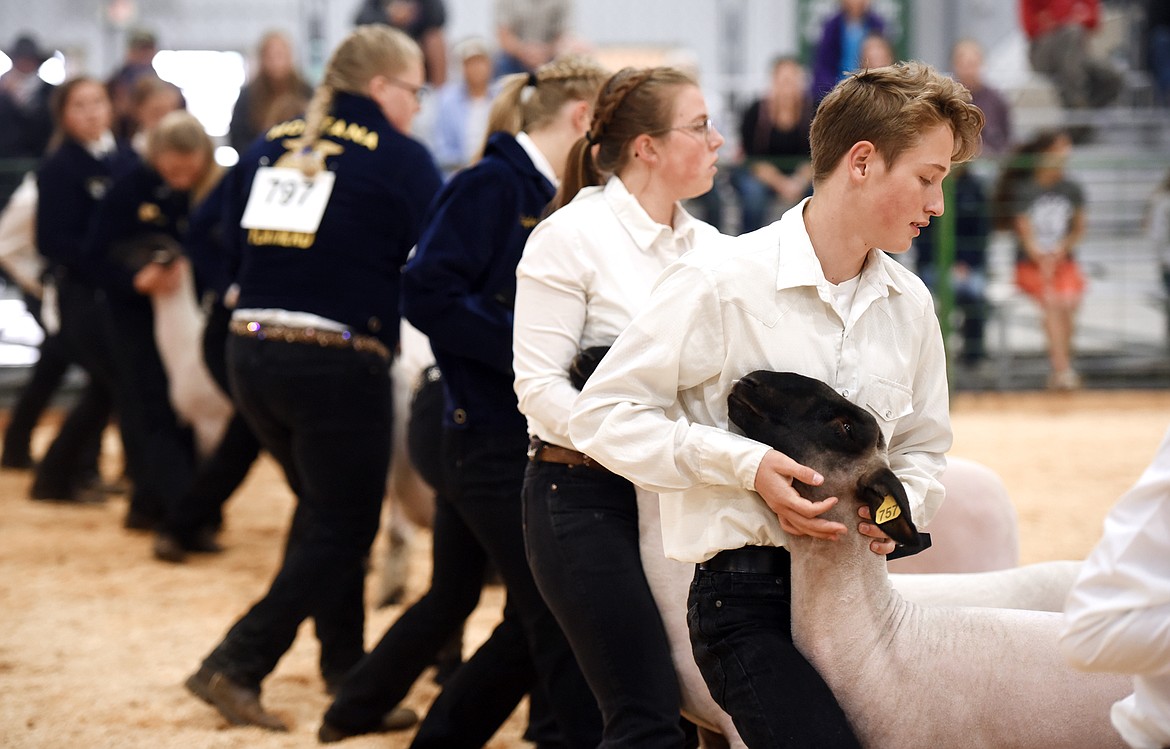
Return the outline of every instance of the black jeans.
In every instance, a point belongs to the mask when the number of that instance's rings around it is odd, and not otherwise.
[[[432,537],[432,576],[429,590],[401,614],[366,657],[348,673],[325,717],[330,725],[352,732],[374,731],[383,716],[403,699],[420,675],[433,661],[437,653],[460,629],[479,601],[487,564],[487,555],[472,529],[441,492],[437,494]],[[499,721],[504,720],[527,690],[531,679],[531,667],[525,655],[523,670],[527,676]],[[506,672],[500,675],[511,682],[515,674]],[[505,690],[496,685],[492,692],[498,695]],[[523,653],[524,642],[521,634],[520,649]]]
[[[134,485],[130,501],[132,510],[160,524],[192,484],[195,468],[195,450],[193,434],[179,419],[171,404],[167,375],[155,341],[154,316],[150,301],[147,297],[110,297],[108,303],[114,327],[113,348],[120,388],[126,393],[119,407],[120,423],[126,439],[134,448],[128,459]]]
[[[220,644],[206,658],[203,666],[222,672],[242,686],[257,689],[291,645],[301,621],[312,616],[321,645],[321,671],[327,680],[339,678],[364,656],[364,580],[367,554],[377,532],[391,448],[392,398],[387,363],[375,354],[300,344],[232,337],[227,346],[233,398],[262,444],[281,465],[298,502],[282,565],[265,596],[234,624]]]
[[[744,742],[754,749],[781,747],[831,749],[860,747],[845,716],[825,682],[792,643],[790,625],[790,580],[773,575],[735,572],[714,572],[697,568],[688,599],[688,623],[694,656],[714,700],[731,716]]]
[[[525,691],[543,690],[533,701],[533,738],[540,747],[570,747],[583,749],[596,747],[601,735],[601,720],[596,703],[559,625],[537,588],[525,556],[521,500],[528,437],[522,428],[513,434],[494,431],[450,430],[446,433],[447,494],[451,503],[503,579],[508,593],[503,619],[487,642],[448,679],[415,736],[413,749],[451,749],[481,747],[496,730]]]
[[[535,462],[528,465],[524,485],[525,533],[529,563],[542,593],[563,627],[605,719],[602,747],[683,747],[685,738],[680,723],[680,693],[666,634],[641,564],[637,505],[634,487],[624,478],[587,467]]]
[[[89,380],[80,398],[70,411],[37,468],[34,489],[36,493],[64,497],[94,476],[102,433],[109,422],[112,409],[120,407],[125,391],[121,390],[114,358],[113,329],[109,311],[100,292],[90,285],[73,278],[62,271],[57,280],[58,306],[61,328],[54,338],[64,350],[64,355],[84,369]],[[125,444],[125,460],[130,460],[131,446]]]

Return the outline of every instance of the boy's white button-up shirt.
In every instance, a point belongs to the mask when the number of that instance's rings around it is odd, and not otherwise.
[[[906,487],[913,519],[920,527],[930,521],[944,496],[939,479],[951,441],[945,355],[931,296],[920,279],[881,251],[869,251],[848,319],[842,319],[833,306],[833,288],[824,275],[803,222],[805,199],[768,228],[695,250],[665,271],[646,306],[622,334],[582,392],[571,415],[570,433],[577,448],[643,487],[660,493],[664,547],[668,557],[689,562],[702,562],[720,551],[749,545],[784,546],[787,540],[776,516],[753,490],[756,471],[768,447],[739,434],[728,422],[727,396],[737,379],[757,369],[795,372],[825,381],[847,399],[868,409],[877,419],[888,445],[891,467]]]

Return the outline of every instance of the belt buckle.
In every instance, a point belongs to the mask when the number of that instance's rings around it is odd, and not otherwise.
[[[529,461],[535,462],[543,446],[542,442],[535,440],[531,440],[527,450],[527,457]]]

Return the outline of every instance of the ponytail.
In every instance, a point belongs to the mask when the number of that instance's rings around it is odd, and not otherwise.
[[[367,85],[376,75],[395,76],[412,64],[421,64],[422,52],[418,45],[406,34],[383,24],[357,26],[336,48],[328,61],[322,81],[315,90],[306,110],[304,133],[296,142],[297,152],[289,154],[286,163],[301,170],[308,178],[324,170],[324,156],[314,148],[320,137],[321,129],[330,113],[337,92],[364,95]]]
[[[610,175],[621,173],[628,160],[628,144],[641,134],[657,133],[669,128],[673,116],[674,94],[679,87],[698,85],[692,76],[678,69],[669,67],[655,67],[643,69],[626,68],[613,75],[602,88],[596,104],[590,129],[570,150],[563,180],[549,208],[550,212],[567,205],[583,187],[599,185]]]
[[[537,129],[552,119],[565,103],[572,101],[593,101],[607,74],[606,70],[590,58],[578,55],[569,55],[544,64],[534,72],[509,75],[502,79],[501,88],[493,100],[486,129],[487,137],[495,132],[505,132],[514,136],[520,132]],[[481,159],[486,139],[474,160]]]

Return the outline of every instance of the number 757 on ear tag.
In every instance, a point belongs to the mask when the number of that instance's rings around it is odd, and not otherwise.
[[[329,171],[323,171],[308,179],[299,169],[284,167],[261,167],[256,172],[241,223],[241,228],[306,233],[315,233],[318,229],[335,183],[336,175]]]

